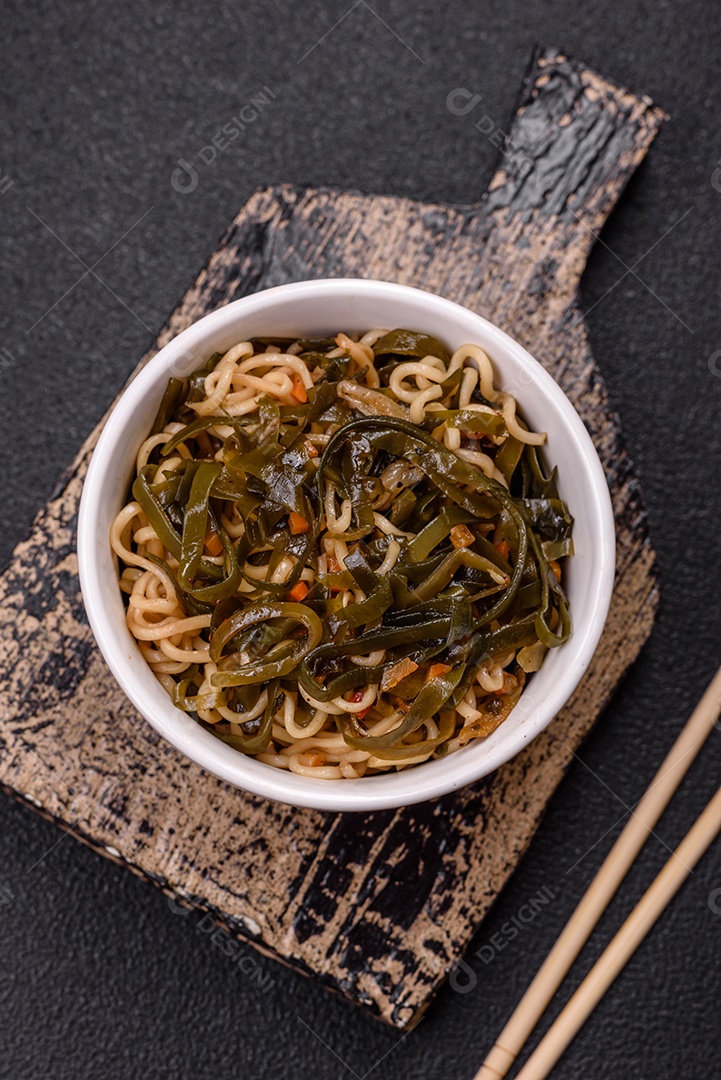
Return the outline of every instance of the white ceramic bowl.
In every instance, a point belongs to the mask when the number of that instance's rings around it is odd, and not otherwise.
[[[608,611],[614,578],[615,540],[611,505],[603,470],[581,419],[554,380],[519,344],[483,318],[447,300],[425,292],[382,281],[331,279],[288,284],[240,299],[201,319],[162,349],[128,386],[111,414],[92,457],[83,492],[78,529],[78,553],[82,591],[90,623],[106,661],[124,692],[152,726],[180,751],[212,773],[238,787],[280,802],[332,811],[367,811],[419,802],[462,787],[490,773],[522,750],[559,712],[583,676],[598,643]],[[279,770],[233,750],[175,707],[146,664],[126,626],[115,560],[108,541],[110,525],[126,500],[137,451],[150,428],[169,376],[195,371],[208,356],[250,336],[310,336],[330,333],[364,331],[374,326],[412,328],[436,336],[452,349],[470,341],[481,345],[492,357],[498,382],[517,397],[521,411],[533,429],[548,431],[547,461],[558,466],[560,492],[575,518],[575,555],[569,562],[566,582],[574,630],[569,642],[548,654],[540,671],[534,675],[508,719],[489,738],[476,740],[453,754],[402,771],[355,780],[320,781]]]

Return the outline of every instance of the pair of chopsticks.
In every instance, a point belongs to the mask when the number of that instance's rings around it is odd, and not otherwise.
[[[593,930],[715,724],[721,711],[721,673],[719,669],[602,865],[576,909],[473,1080],[497,1080],[505,1076]],[[515,1080],[544,1080],[557,1061],[721,829],[721,787],[697,820],[548,1031]]]

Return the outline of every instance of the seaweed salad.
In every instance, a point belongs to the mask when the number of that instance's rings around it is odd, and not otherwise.
[[[269,765],[320,779],[355,779],[441,757],[493,732],[506,719],[548,650],[564,643],[572,629],[563,583],[564,560],[572,554],[572,518],[538,452],[547,436],[528,429],[509,390],[496,389],[492,361],[478,345],[465,344],[451,352],[438,339],[417,331],[373,329],[363,334],[304,339],[257,338],[215,354],[190,378],[170,378],[152,428],[139,450],[131,495],[112,526],[111,544],[120,561],[119,582],[127,601],[127,624],[145,659],[176,705],[225,742]]]

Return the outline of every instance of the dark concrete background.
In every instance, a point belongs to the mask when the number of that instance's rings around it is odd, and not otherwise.
[[[404,1040],[267,959],[258,963],[274,985],[267,993],[204,935],[196,916],[178,917],[161,896],[4,797],[0,797],[0,1075],[18,1080],[153,1077],[231,1078],[470,1077],[556,936],[721,658],[719,496],[721,157],[718,16],[711,1],[525,4],[520,0],[475,3],[385,0],[303,5],[274,0],[245,4],[145,3],[61,5],[16,0],[4,6],[0,87],[4,99],[0,181],[2,336],[0,343],[2,559],[7,559],[92,425],[97,421],[238,208],[257,186],[284,180],[462,203],[476,200],[494,168],[494,151],[466,118],[451,116],[444,101],[458,85],[483,95],[485,110],[502,126],[507,123],[534,43],[554,43],[663,106],[672,116],[596,246],[582,288],[592,340],[645,489],[665,592],[653,638],[554,798],[536,841],[474,943],[477,987],[465,995],[446,988],[420,1027]],[[640,1077],[661,1080],[721,1076],[719,953],[721,942],[721,850],[715,845],[553,1073],[560,1078]],[[713,792],[721,772],[721,731],[715,732],[569,980],[575,985]],[[277,97],[210,166],[198,161],[198,150],[266,84]],[[555,896],[523,933],[488,961],[493,935],[543,886]],[[190,195],[174,191],[170,177],[179,157],[196,161],[200,183]]]

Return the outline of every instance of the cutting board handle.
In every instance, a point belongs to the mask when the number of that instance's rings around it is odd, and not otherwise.
[[[632,173],[640,163],[667,116],[646,97],[639,97],[552,48],[544,47],[536,50],[521,92],[521,99],[508,136],[499,147],[503,157],[478,211],[485,217],[493,217],[495,229],[517,231],[519,214],[524,220],[524,231],[560,232],[564,241],[556,250],[563,260],[573,260],[581,273],[590,249]]]

